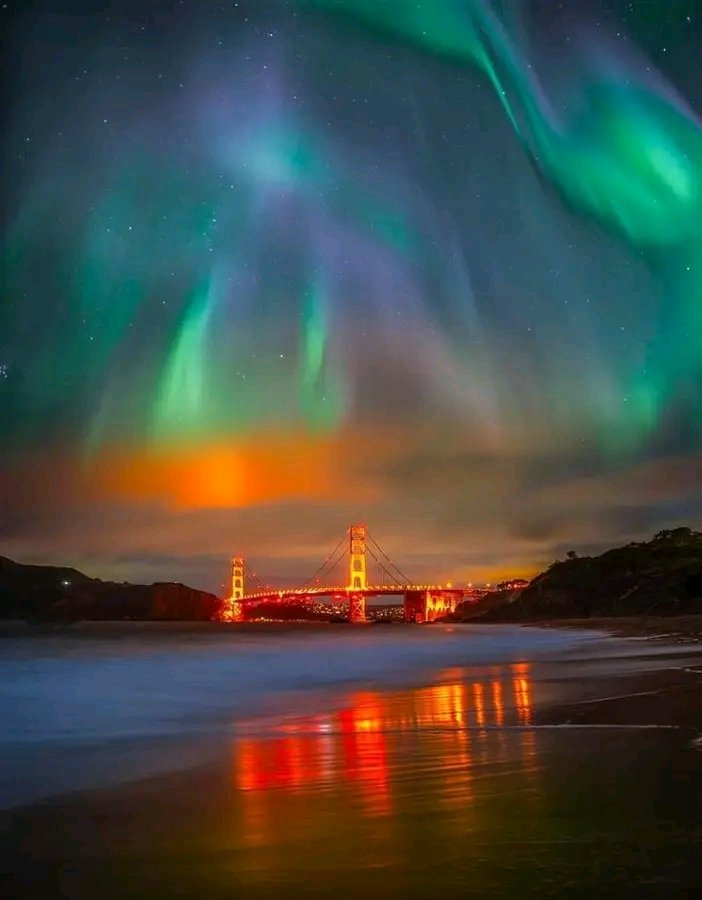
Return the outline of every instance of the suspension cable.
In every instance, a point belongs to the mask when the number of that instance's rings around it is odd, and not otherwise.
[[[390,558],[368,531],[366,534],[367,539],[373,544],[376,549],[395,571],[400,577],[400,581],[410,585],[412,582]]]
[[[322,577],[328,578],[337,567],[346,555],[346,549],[343,540],[338,552],[333,560],[329,563],[324,571],[324,576]],[[322,576],[321,575],[315,580],[319,581]]]
[[[392,560],[379,546],[374,540],[373,542],[377,550],[379,550],[381,554],[395,573],[394,577],[399,579],[400,583],[410,584],[411,580]]]
[[[390,579],[388,587],[396,583],[397,576],[388,570],[383,563],[375,554],[372,548],[368,547],[369,552],[379,567],[383,572]]]
[[[244,568],[244,573],[247,578],[255,582],[257,586],[263,590],[267,590],[270,586],[264,583],[262,579],[251,569],[249,565],[245,561]]]
[[[382,572],[389,580],[390,585],[397,583],[412,584],[411,580],[404,573],[393,561],[370,533],[366,532],[367,543],[366,547],[378,566],[378,573]],[[346,533],[314,573],[297,591],[314,586],[315,581],[319,580],[323,573],[328,576],[334,571],[341,561],[345,553],[345,543],[347,539]],[[256,573],[252,571],[249,565],[245,563],[245,575],[255,582],[257,586],[263,590],[271,589]]]
[[[327,569],[325,573],[326,577],[330,576],[333,571],[337,568],[339,564],[344,558],[346,552],[342,552],[338,554],[336,559]]]
[[[310,578],[299,588],[301,590],[307,587],[312,586],[314,582],[320,575],[332,558],[336,555],[340,548],[342,548],[346,540],[346,534],[340,540],[336,546]],[[337,565],[341,557],[335,561],[332,569]]]

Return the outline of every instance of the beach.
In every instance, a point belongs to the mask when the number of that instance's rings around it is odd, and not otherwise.
[[[383,629],[285,629],[257,635],[253,629],[87,630],[74,637],[53,636],[36,644],[25,637],[5,637],[4,670],[18,672],[16,683],[5,677],[2,699],[10,732],[3,739],[10,766],[3,812],[5,890],[16,897],[430,897],[691,896],[702,876],[702,646],[651,637],[625,638],[594,630],[527,628],[500,625]],[[82,684],[84,698],[42,731],[15,711],[29,675],[36,681],[36,660],[53,685],[64,665],[62,691]],[[109,686],[136,665],[141,679],[151,672],[150,689],[143,685],[143,717]],[[110,703],[99,730],[88,731],[81,704]],[[291,691],[271,675],[271,660],[281,655],[296,684]],[[232,694],[211,696],[218,675]],[[235,695],[247,671],[249,701]],[[185,680],[195,687],[183,702]]]

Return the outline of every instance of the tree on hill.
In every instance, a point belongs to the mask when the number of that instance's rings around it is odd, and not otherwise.
[[[676,527],[678,528],[667,530],[662,530],[657,533],[652,541],[657,542],[662,542],[673,543],[679,545],[686,544],[697,540],[702,539],[702,534],[693,531],[688,527]]]

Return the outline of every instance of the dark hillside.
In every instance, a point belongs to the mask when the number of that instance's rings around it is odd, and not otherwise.
[[[91,578],[72,568],[24,565],[0,556],[0,619],[51,620],[57,621],[138,619],[155,620],[210,620],[220,602],[214,595],[174,583],[159,583],[148,585],[107,582]]]
[[[555,562],[524,589],[505,598],[505,602],[486,612],[481,616],[481,621],[526,621],[599,616],[672,615],[702,613],[702,534],[686,527],[658,533],[651,541],[631,544],[607,551],[596,557],[580,557],[573,553],[565,560]]]

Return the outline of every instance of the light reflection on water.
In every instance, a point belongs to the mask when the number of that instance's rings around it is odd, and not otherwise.
[[[432,805],[437,813],[456,811],[461,823],[470,817],[470,806],[481,770],[516,764],[528,780],[536,777],[534,732],[522,727],[531,723],[530,665],[522,663],[496,668],[468,681],[459,668],[446,671],[437,685],[393,692],[359,691],[350,694],[340,710],[284,722],[262,736],[246,735],[233,744],[231,777],[241,805],[241,842],[248,848],[272,847],[288,843],[290,830],[323,831],[328,821],[328,809],[321,795],[335,796],[339,820],[362,822],[364,828],[374,821],[373,838],[385,840],[386,863],[398,854],[391,841],[399,839],[393,817],[403,818],[421,794],[421,806]],[[293,823],[280,816],[287,806],[280,794],[307,799],[303,807],[293,801]],[[377,823],[384,820],[386,827],[378,831]],[[517,729],[507,736],[505,726]]]
[[[337,711],[287,720],[262,734],[246,733],[232,743],[228,802],[234,831],[227,834],[226,849],[236,860],[236,884],[245,895],[277,896],[286,883],[302,890],[343,891],[348,896],[448,897],[453,896],[561,896],[587,884],[589,890],[602,884],[602,873],[625,888],[630,879],[655,877],[668,886],[690,877],[691,858],[660,817],[660,759],[670,759],[654,734],[647,736],[651,770],[642,765],[640,735],[635,746],[626,735],[544,731],[535,724],[535,701],[540,702],[542,683],[528,662],[466,670],[448,669],[432,686],[391,691],[355,691]],[[674,776],[664,793],[672,819],[684,823],[691,812]],[[657,856],[641,856],[641,841],[657,846],[669,844],[663,870]]]
[[[329,897],[396,898],[627,896],[630,885],[661,884],[660,896],[677,896],[699,876],[697,849],[702,849],[698,798],[702,789],[702,771],[696,754],[672,732],[542,730],[545,683],[540,663],[512,662],[443,670],[436,682],[424,687],[348,691],[333,710],[279,719],[238,720],[224,756],[213,764],[63,800],[60,804],[18,812],[13,821],[15,869],[21,872],[22,897],[25,885],[55,886],[58,871],[61,890],[45,894],[70,898],[99,896],[225,898]]]

